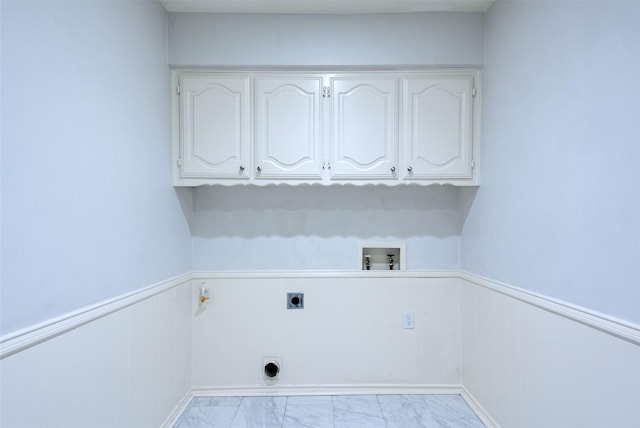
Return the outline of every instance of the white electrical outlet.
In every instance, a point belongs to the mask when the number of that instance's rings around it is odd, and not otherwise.
[[[415,329],[415,313],[412,311],[405,311],[403,314],[403,328],[406,329]]]

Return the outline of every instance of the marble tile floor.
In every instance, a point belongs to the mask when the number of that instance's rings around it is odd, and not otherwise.
[[[460,395],[337,395],[333,396],[285,396],[237,397],[194,397],[173,428],[203,428],[207,427],[242,428],[301,428],[305,427],[322,428],[409,428],[417,427],[450,428],[484,428],[484,425]]]

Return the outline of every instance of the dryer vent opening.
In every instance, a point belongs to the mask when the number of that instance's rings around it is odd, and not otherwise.
[[[279,374],[280,368],[277,362],[275,361],[269,361],[264,367],[264,373],[265,377],[270,378],[274,378]]]

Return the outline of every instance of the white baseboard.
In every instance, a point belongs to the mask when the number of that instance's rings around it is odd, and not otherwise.
[[[234,386],[218,386],[194,388],[181,400],[161,428],[172,428],[178,421],[183,412],[187,409],[191,399],[198,397],[214,397],[229,396],[240,397],[263,396],[299,396],[354,395],[420,394],[429,395],[461,395],[474,412],[487,428],[499,428],[499,426],[463,385],[412,385],[405,384],[401,385],[291,385],[274,387],[270,386],[261,387],[251,386],[242,387]]]
[[[484,408],[475,398],[468,390],[465,386],[462,386],[462,389],[460,393],[462,397],[476,414],[478,417],[487,428],[501,428],[498,424]]]
[[[349,384],[345,385],[296,385],[268,386],[222,386],[198,387],[191,390],[194,397],[221,396],[293,396],[344,395],[375,395],[408,394],[460,394],[463,389],[463,385],[422,385],[400,384],[388,385],[374,384],[368,385]]]
[[[174,409],[167,418],[161,426],[161,428],[173,428],[178,421],[180,417],[188,407],[192,399],[196,396],[193,391],[189,391],[176,405]]]

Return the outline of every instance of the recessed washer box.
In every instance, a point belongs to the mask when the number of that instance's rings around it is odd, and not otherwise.
[[[406,244],[402,242],[360,242],[357,255],[358,264],[357,269],[364,270],[402,270],[406,269]]]

